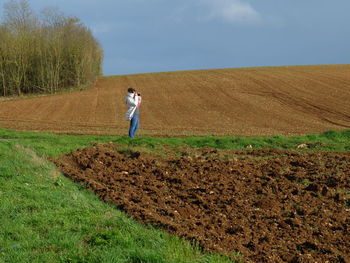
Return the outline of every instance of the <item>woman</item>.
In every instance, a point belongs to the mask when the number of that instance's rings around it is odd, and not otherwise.
[[[128,93],[125,99],[125,103],[127,104],[128,108],[127,112],[126,113],[126,120],[130,120],[129,136],[132,140],[134,137],[136,132],[139,127],[139,109],[141,102],[141,96],[139,93],[138,94],[134,88],[128,88]]]

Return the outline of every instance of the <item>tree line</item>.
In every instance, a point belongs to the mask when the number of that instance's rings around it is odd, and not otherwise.
[[[97,40],[93,37],[92,33],[78,18],[65,15],[56,9],[47,7],[38,14],[32,11],[27,1],[19,1],[13,0],[5,3],[3,18],[0,23],[0,96],[18,95],[34,93],[55,93],[63,89],[80,87],[92,83],[102,72],[103,51]]]

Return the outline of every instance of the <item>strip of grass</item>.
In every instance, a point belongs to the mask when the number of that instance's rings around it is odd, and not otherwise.
[[[2,141],[0,146],[0,262],[19,262],[24,263],[41,262],[87,262],[91,263],[96,262],[165,262],[231,262],[228,258],[217,255],[202,254],[198,248],[191,247],[189,243],[150,227],[144,227],[127,217],[124,213],[117,210],[111,205],[100,202],[94,194],[83,189],[58,173],[51,163],[36,155],[34,151],[19,144],[14,140]]]
[[[7,139],[18,143],[28,148],[34,149],[37,154],[41,156],[45,156],[56,157],[62,154],[71,152],[76,149],[93,145],[95,143],[103,143],[110,142],[127,145],[131,147],[145,147],[151,150],[162,148],[163,144],[172,147],[187,146],[196,148],[209,147],[224,149],[244,149],[251,144],[253,149],[271,148],[288,149],[296,149],[298,145],[304,144],[308,145],[305,149],[329,151],[350,151],[350,130],[338,131],[329,131],[319,134],[314,134],[303,136],[277,136],[256,138],[248,137],[216,137],[212,136],[206,137],[191,137],[169,138],[142,137],[131,140],[129,138],[121,136],[78,136],[28,132],[20,132],[0,129],[0,139]]]
[[[157,230],[141,226],[110,205],[102,203],[90,192],[86,191],[58,173],[45,157],[56,157],[62,154],[98,143],[114,142],[131,148],[144,147],[151,151],[160,149],[165,145],[176,148],[185,146],[198,148],[203,147],[211,147],[225,149],[243,149],[250,145],[255,149],[268,148],[294,149],[301,144],[307,144],[309,149],[346,151],[350,151],[350,130],[340,131],[332,131],[313,135],[288,137],[278,136],[262,138],[220,137],[153,138],[145,137],[130,140],[126,137],[100,136],[75,136],[13,131],[0,129],[0,262],[143,262],[230,262],[227,258],[217,255],[202,254],[197,248],[192,247],[186,242]]]

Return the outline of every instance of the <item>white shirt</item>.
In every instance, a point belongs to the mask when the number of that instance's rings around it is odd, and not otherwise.
[[[141,102],[141,96],[136,95],[133,93],[128,93],[128,94],[125,99],[125,103],[127,104],[128,108],[127,112],[126,113],[126,120],[131,120],[135,113],[138,107],[140,106]]]

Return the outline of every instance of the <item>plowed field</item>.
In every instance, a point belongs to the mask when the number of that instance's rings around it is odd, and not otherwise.
[[[331,66],[307,66],[209,70],[159,73],[99,78],[94,88],[59,95],[0,101],[0,127],[5,128],[23,130],[50,131],[58,133],[126,135],[128,122],[124,120],[125,108],[123,100],[128,87],[133,87],[143,94],[143,102],[141,113],[141,128],[138,135],[160,135],[164,136],[181,135],[251,135],[302,134],[350,128],[350,65],[335,65]]]
[[[217,150],[203,149],[190,153],[183,152],[182,157],[169,156],[161,158],[136,152],[118,153],[114,144],[107,144],[79,150],[55,160],[56,165],[69,177],[93,190],[103,200],[114,204],[141,222],[154,225],[195,242],[205,249],[226,254],[233,258],[238,254],[232,251],[243,253],[245,262],[350,262],[350,153],[322,152],[313,153],[275,150],[254,150],[217,152]]]

